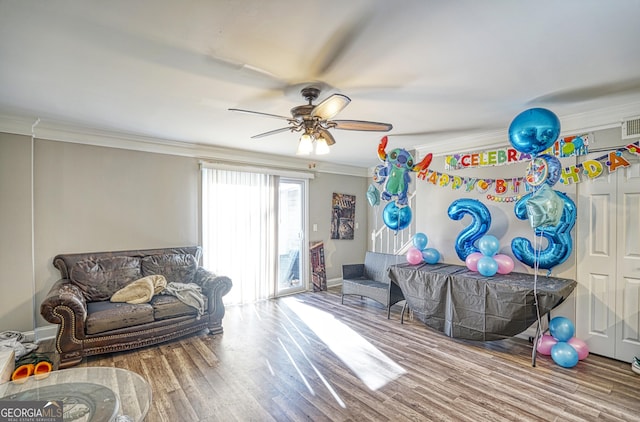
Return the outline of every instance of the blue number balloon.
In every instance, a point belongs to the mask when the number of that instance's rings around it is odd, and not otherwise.
[[[397,207],[395,200],[386,205],[383,211],[383,220],[386,226],[392,230],[396,230],[397,231],[402,230],[409,226],[412,218],[412,214],[411,210],[408,206],[402,207]]]
[[[538,227],[534,229],[536,236],[542,236],[546,238],[548,243],[546,248],[540,251],[536,260],[536,253],[529,239],[518,237],[514,238],[511,243],[511,248],[514,255],[519,261],[535,269],[537,260],[538,268],[549,269],[564,262],[572,254],[572,241],[570,232],[575,223],[576,215],[576,207],[574,202],[564,193],[555,191],[564,201],[564,205],[562,215],[559,223],[555,226]],[[514,208],[514,212],[517,218],[524,220],[528,220],[526,204],[532,193],[529,193],[521,198],[516,204]]]
[[[551,147],[560,134],[560,122],[558,118],[554,113],[547,109],[541,108],[533,108],[524,111],[515,117],[511,123],[508,132],[511,145],[518,151],[535,155]]]
[[[449,206],[448,213],[449,217],[454,220],[459,220],[468,214],[472,216],[472,221],[470,225],[461,231],[456,240],[455,247],[456,252],[459,258],[464,262],[470,253],[480,252],[478,248],[474,246],[474,242],[486,234],[491,224],[491,216],[487,207],[478,200],[465,198],[456,200]]]

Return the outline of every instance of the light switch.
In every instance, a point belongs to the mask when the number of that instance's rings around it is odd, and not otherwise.
[[[313,231],[316,232],[317,232],[318,229],[317,224],[313,224]]]
[[[355,224],[355,229],[357,230],[359,228],[359,224],[357,221]]]

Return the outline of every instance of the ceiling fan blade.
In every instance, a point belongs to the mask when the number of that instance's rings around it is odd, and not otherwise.
[[[369,23],[371,12],[362,11],[350,21],[338,28],[327,41],[322,50],[316,53],[317,60],[313,64],[313,73],[317,76],[324,75],[332,70],[360,36]]]
[[[333,94],[324,100],[314,107],[310,114],[311,117],[318,117],[323,120],[328,120],[335,116],[347,106],[351,102],[350,98],[344,95],[340,94]]]
[[[378,131],[385,132],[389,131],[394,127],[388,123],[375,122],[356,120],[334,120],[330,122],[335,125],[336,129],[346,130],[363,131]]]
[[[291,117],[284,116],[267,113],[260,112],[248,110],[234,108],[230,108],[227,110],[231,111],[257,115],[274,118],[287,120],[291,120]]]
[[[265,137],[279,133],[292,130],[292,128],[290,127],[285,127],[273,130],[259,134],[252,136],[251,135],[251,139],[256,139]]]
[[[319,129],[318,131],[319,137],[320,137],[324,138],[328,146],[330,146],[336,143],[335,139],[334,138],[328,130],[323,129]]]
[[[558,103],[581,102],[599,98],[607,96],[640,91],[640,78],[634,78],[621,81],[612,82],[575,89],[562,90],[543,95],[532,100],[528,103]]]

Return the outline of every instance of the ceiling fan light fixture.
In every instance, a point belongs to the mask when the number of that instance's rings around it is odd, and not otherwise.
[[[326,140],[322,137],[321,137],[316,140],[316,147],[315,151],[316,155],[324,155],[329,154],[330,150],[329,145],[328,145]]]
[[[299,155],[309,155],[313,150],[313,141],[312,137],[308,134],[304,133],[300,138],[297,151],[296,154]]]

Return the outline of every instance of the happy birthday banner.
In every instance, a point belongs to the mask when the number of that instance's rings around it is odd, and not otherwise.
[[[524,181],[524,177],[496,179],[465,177],[443,173],[427,169],[419,172],[416,177],[440,187],[449,187],[454,190],[463,189],[467,192],[476,191],[480,193],[488,193],[487,198],[497,202],[515,202],[531,189]],[[559,181],[565,185],[593,179],[602,176],[606,167],[608,174],[632,164],[622,154],[629,153],[635,158],[640,158],[640,140],[592,159],[587,160],[582,163],[563,168]],[[512,196],[504,197],[510,193]]]
[[[455,170],[469,168],[495,166],[505,165],[532,160],[534,158],[531,154],[520,152],[514,148],[509,147],[473,153],[454,154],[445,156],[445,170]],[[588,147],[591,135],[587,134],[567,137],[556,140],[552,146],[541,153],[555,156],[561,158],[584,155],[588,154]]]

